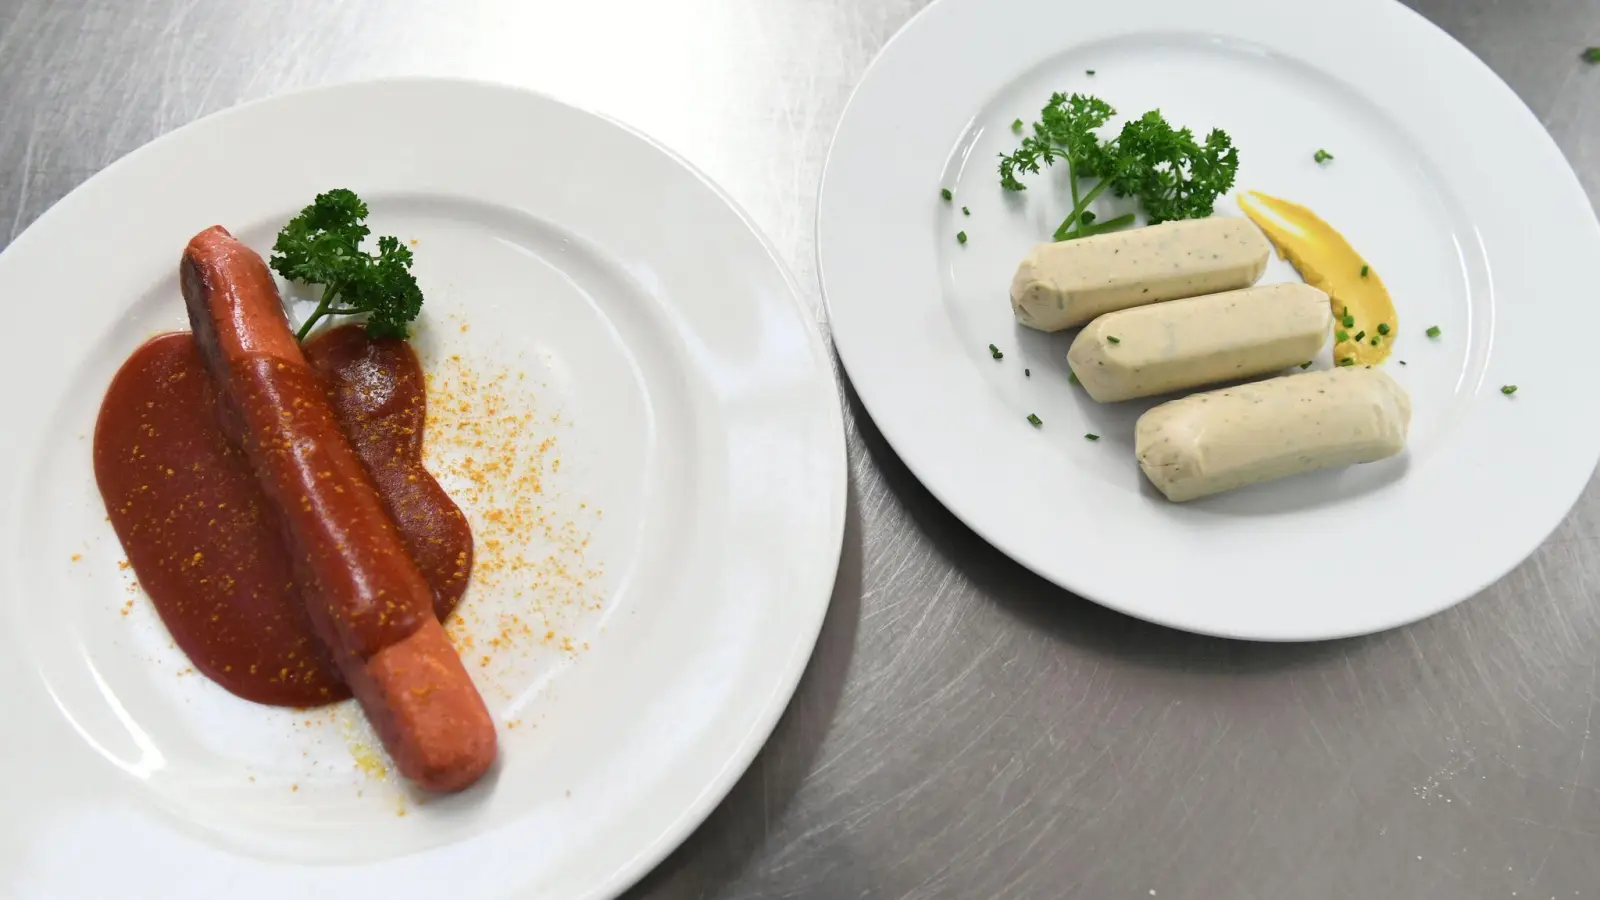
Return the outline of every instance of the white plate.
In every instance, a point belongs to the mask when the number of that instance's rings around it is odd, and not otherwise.
[[[1600,361],[1593,348],[1600,308],[1586,297],[1600,238],[1588,201],[1555,145],[1516,96],[1470,53],[1414,13],[1388,0],[1289,3],[1282,0],[1152,0],[1100,4],[1051,0],[939,0],[891,40],[852,97],[830,152],[819,202],[819,261],[836,344],[857,392],[897,453],[939,499],[993,545],[1055,583],[1125,613],[1186,630],[1243,638],[1286,640],[1331,638],[1380,630],[1436,613],[1484,588],[1533,551],[1573,504],[1600,456],[1600,418],[1589,414]],[[1228,130],[1241,152],[1237,189],[1257,189],[1306,204],[1342,231],[1388,282],[1402,321],[1390,373],[1410,391],[1415,411],[1408,454],[1379,464],[1279,482],[1180,506],[1167,503],[1142,480],[1132,455],[1132,423],[1150,403],[1097,406],[1067,383],[1064,355],[1073,333],[1043,336],[1014,323],[1006,295],[1017,261],[1064,217],[1063,192],[1039,175],[1021,196],[1000,190],[996,155],[1016,148],[1013,119],[1031,122],[1054,91],[1095,93],[1129,116],[1157,107],[1176,125]],[[1293,269],[1275,259],[1266,281],[1294,279]],[[1324,146],[1337,158],[1322,168],[1311,157]],[[1007,353],[998,363],[986,351],[991,341]],[[955,190],[953,205],[939,200],[939,187]],[[1230,197],[1218,214],[1239,215]]]
[[[0,296],[7,297],[11,346],[0,357],[0,473],[0,678],[6,686],[0,754],[0,894],[15,898],[596,897],[618,893],[668,853],[723,797],[767,737],[805,666],[829,600],[842,535],[846,473],[836,385],[822,338],[772,249],[726,197],[679,158],[613,122],[521,90],[460,82],[388,81],[318,90],[253,104],[202,120],[131,154],[62,200],[0,256]],[[126,593],[118,548],[93,483],[88,436],[110,374],[148,333],[185,326],[175,264],[189,235],[218,222],[264,252],[281,224],[319,191],[344,186],[370,201],[374,231],[417,240],[416,274],[429,299],[417,339],[429,367],[448,376],[457,353],[482,377],[505,375],[506,412],[533,417],[531,441],[556,440],[550,454],[508,457],[543,466],[538,511],[565,532],[516,549],[560,558],[466,595],[468,629],[493,664],[469,663],[501,725],[502,761],[486,782],[459,796],[427,801],[388,778],[369,776],[371,735],[350,705],[306,715],[251,705],[192,675],[147,603]],[[487,645],[509,623],[510,648]]]

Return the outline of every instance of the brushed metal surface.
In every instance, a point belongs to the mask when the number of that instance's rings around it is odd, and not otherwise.
[[[1482,595],[1438,618],[1376,637],[1305,646],[1248,645],[1179,634],[1118,616],[1047,585],[980,541],[929,496],[895,457],[846,388],[853,498],[838,589],[812,664],[770,744],[707,824],[632,893],[639,898],[1304,898],[1559,898],[1600,896],[1600,613],[1600,495],[1592,485],[1572,515],[1530,560]],[[394,74],[459,74],[522,83],[619,117],[676,149],[724,186],[777,242],[821,316],[813,254],[815,197],[827,144],[850,90],[877,51],[923,0],[339,0],[0,0],[0,240],[6,241],[92,173],[161,133],[233,103],[318,83]],[[1574,163],[1591,197],[1600,189],[1600,69],[1577,61],[1582,45],[1600,42],[1600,0],[1416,0],[1415,6],[1480,55],[1526,100]],[[1485,180],[1483,190],[1517,190],[1514,171]],[[69,293],[0,302],[73,304]],[[114,253],[115,234],[87,238]]]

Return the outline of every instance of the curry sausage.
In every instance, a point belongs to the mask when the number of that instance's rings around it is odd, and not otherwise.
[[[343,674],[402,774],[430,790],[458,790],[475,782],[495,760],[497,740],[491,716],[434,614],[431,594],[330,407],[322,381],[306,361],[289,327],[271,274],[259,256],[218,225],[195,236],[186,248],[179,271],[192,330],[207,368],[221,391],[225,432],[246,454],[295,556],[313,628],[333,652]]]

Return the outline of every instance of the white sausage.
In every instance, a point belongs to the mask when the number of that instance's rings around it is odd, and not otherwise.
[[[1198,394],[1161,404],[1142,415],[1136,424],[1135,451],[1142,471],[1169,500],[1179,502],[1295,474],[1374,461],[1393,455],[1403,450],[1410,418],[1410,403],[1405,391],[1383,372],[1370,368],[1345,367],[1294,375]]]
[[[1077,336],[1067,356],[1073,372],[1091,397],[1098,402],[1113,402],[1268,374],[1310,361],[1327,341],[1333,322],[1328,295],[1302,283],[1281,283],[1116,311],[1096,318]]]
[[[1253,224],[1243,218],[1214,218],[1180,221],[1035,246],[1018,267],[1010,292],[1016,319],[1027,326],[1049,333],[1085,323],[1100,315],[1124,308],[1247,287],[1263,275],[1270,252],[1269,244]]]

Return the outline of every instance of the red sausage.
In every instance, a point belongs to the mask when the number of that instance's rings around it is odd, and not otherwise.
[[[431,591],[407,553],[362,464],[339,427],[318,376],[307,363],[287,323],[274,281],[261,258],[219,226],[193,237],[179,267],[191,326],[209,371],[221,389],[225,430],[244,450],[279,520],[307,590],[307,611],[315,630],[334,652],[344,676],[403,774],[430,790],[459,790],[476,781],[495,760],[496,737],[491,717],[433,613]]]

